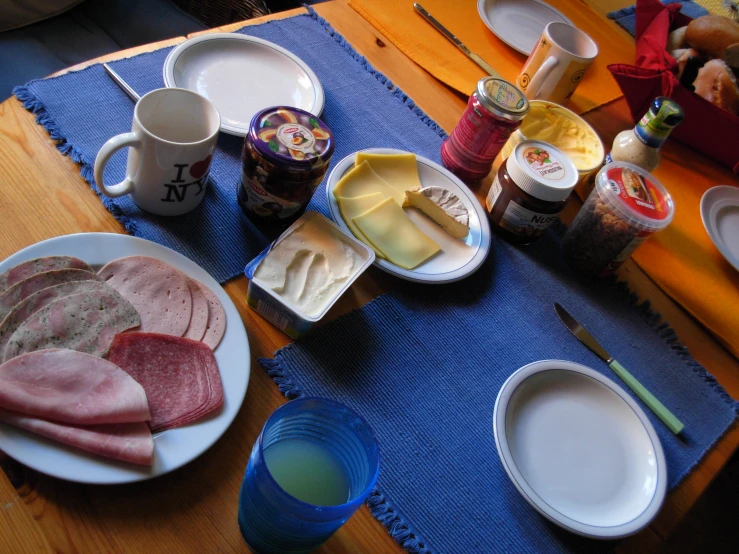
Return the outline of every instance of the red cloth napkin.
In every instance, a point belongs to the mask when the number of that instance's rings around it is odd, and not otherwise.
[[[677,77],[677,62],[665,49],[669,32],[689,23],[691,19],[679,12],[680,3],[665,5],[657,0],[636,0],[636,65],[614,64],[607,66],[623,92],[632,115],[635,121],[642,117],[655,97],[661,95],[674,99],[684,109],[685,119],[672,133],[672,137],[739,173],[739,117],[719,108],[680,84]]]

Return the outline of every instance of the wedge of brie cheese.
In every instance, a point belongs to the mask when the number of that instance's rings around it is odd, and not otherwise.
[[[453,193],[440,187],[433,186],[425,188],[416,187],[405,192],[405,200],[402,207],[414,207],[418,209],[438,224],[454,238],[461,239],[467,236],[469,232],[469,212],[463,202]]]

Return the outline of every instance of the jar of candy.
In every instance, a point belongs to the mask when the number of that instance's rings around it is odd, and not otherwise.
[[[494,159],[510,136],[519,126],[529,110],[529,104],[523,92],[511,83],[498,78],[486,77],[479,81],[476,89],[471,95],[466,109],[457,125],[448,139],[442,144],[441,157],[444,166],[464,181],[473,182],[482,179],[490,172]]]
[[[258,112],[252,119],[242,152],[242,178],[238,190],[238,202],[245,214],[258,224],[280,227],[287,227],[302,215],[314,192],[325,176],[334,148],[333,134],[323,121],[309,112],[293,107],[271,107]]]

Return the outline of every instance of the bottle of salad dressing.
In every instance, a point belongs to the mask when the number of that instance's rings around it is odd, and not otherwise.
[[[668,98],[660,96],[654,99],[649,109],[633,129],[623,131],[615,137],[610,153],[606,157],[606,163],[617,161],[630,162],[650,172],[657,168],[660,162],[660,148],[671,132],[684,118],[683,110],[676,102]]]

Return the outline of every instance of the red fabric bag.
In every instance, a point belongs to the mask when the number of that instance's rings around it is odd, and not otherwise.
[[[672,137],[739,173],[739,117],[712,104],[680,84],[677,75],[677,62],[665,49],[670,31],[688,24],[692,20],[679,12],[680,3],[665,5],[657,0],[636,0],[636,65],[614,64],[607,66],[624,94],[632,116],[635,122],[645,114],[655,96],[666,96],[676,101],[682,107],[686,119],[672,131]]]

